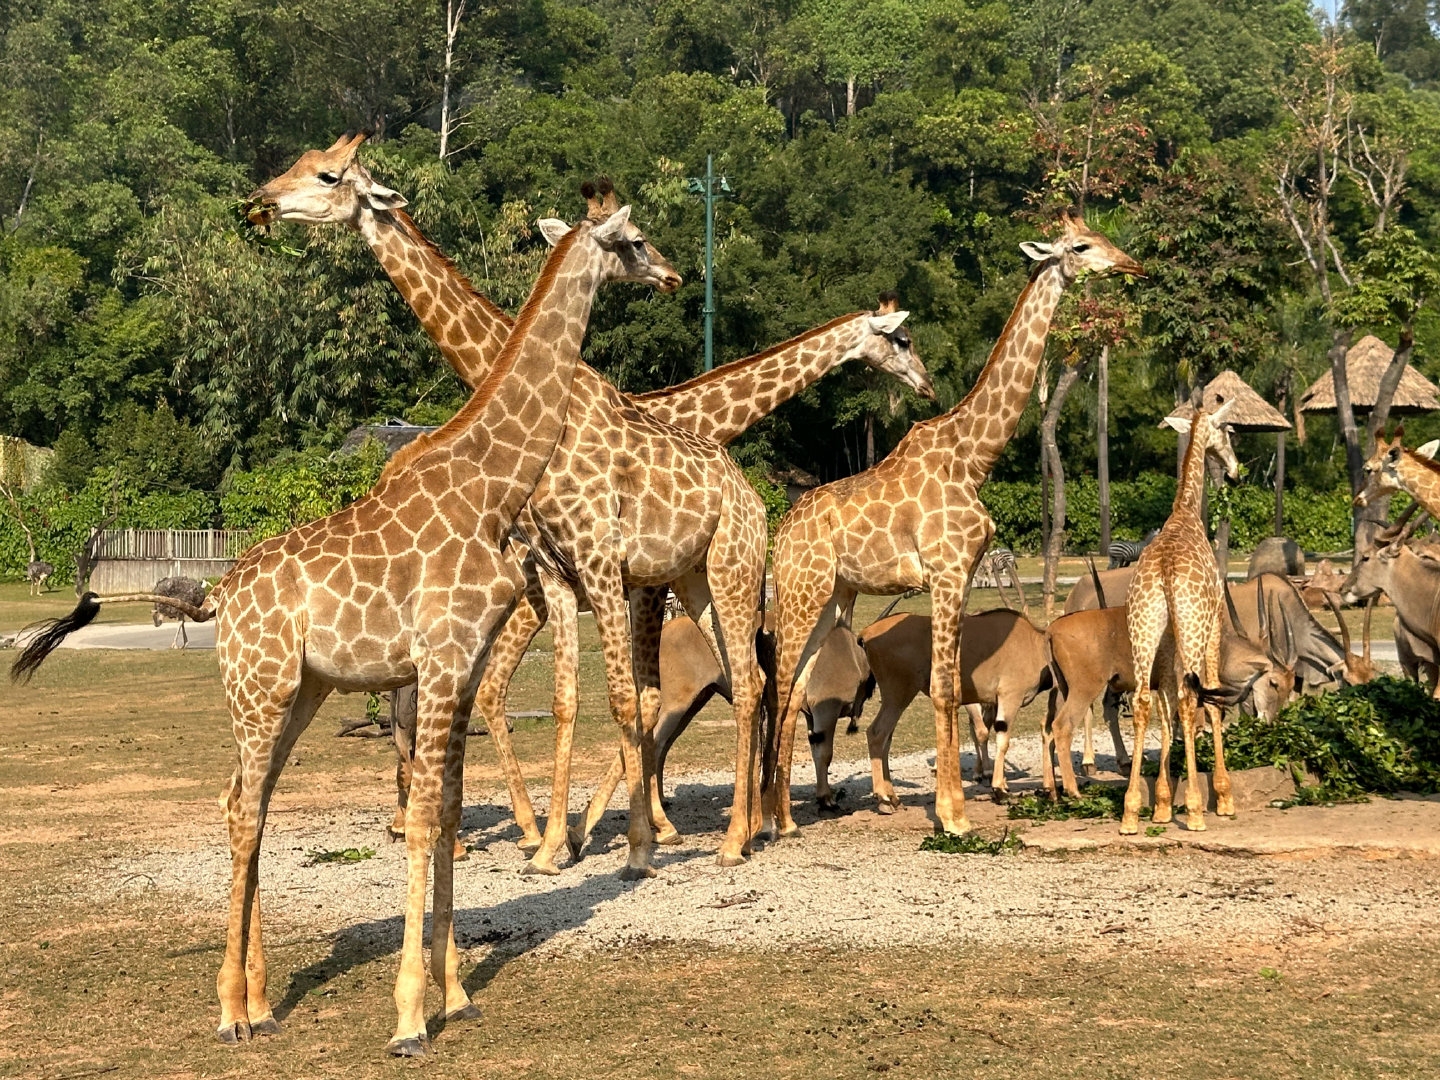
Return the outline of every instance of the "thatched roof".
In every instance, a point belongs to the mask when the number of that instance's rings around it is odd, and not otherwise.
[[[435,430],[434,427],[410,425],[397,420],[392,420],[382,425],[364,425],[351,430],[347,435],[340,448],[342,452],[355,452],[370,438],[379,442],[385,450],[387,458],[394,455],[397,451],[422,434]]]
[[[1228,416],[1233,430],[1243,432],[1269,432],[1287,430],[1292,426],[1283,415],[1279,412],[1233,371],[1226,370],[1208,383],[1202,390],[1202,401],[1207,411],[1216,408],[1222,401],[1236,401]],[[1190,417],[1194,408],[1186,401],[1168,415],[1174,417]]]
[[[0,482],[12,488],[30,490],[43,475],[54,456],[54,450],[32,445],[20,438],[0,435]]]
[[[1347,373],[1352,406],[1358,411],[1367,411],[1374,406],[1381,378],[1395,351],[1374,335],[1368,335],[1351,347],[1347,355]],[[1425,412],[1440,409],[1440,390],[1412,366],[1407,366],[1398,385],[1391,412]],[[1300,409],[1305,412],[1331,412],[1336,408],[1332,373],[1328,371],[1304,392],[1300,399]]]

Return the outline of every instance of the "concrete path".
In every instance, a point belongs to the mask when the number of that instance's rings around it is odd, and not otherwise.
[[[166,623],[160,627],[144,624],[112,624],[87,626],[73,633],[62,643],[61,648],[72,649],[132,649],[165,650],[170,648],[176,634],[176,624]],[[186,624],[189,649],[215,649],[215,623],[210,622],[202,624]],[[18,643],[23,646],[24,638]]]

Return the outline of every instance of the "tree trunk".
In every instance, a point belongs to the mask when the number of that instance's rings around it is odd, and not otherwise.
[[[1347,357],[1352,335],[1348,328],[1336,326],[1332,332],[1332,344],[1328,352],[1334,387],[1338,428],[1346,449],[1347,474],[1350,482],[1352,495],[1357,494],[1363,484],[1363,457],[1348,384]]]
[[[875,465],[876,461],[875,426],[873,413],[867,411],[865,419],[865,466],[868,470]]]
[[[439,160],[443,163],[449,155],[449,139],[453,123],[451,112],[451,93],[454,47],[464,12],[465,0],[446,0],[446,27],[440,129]]]
[[[1100,555],[1107,558],[1111,539],[1110,480],[1108,454],[1108,369],[1109,345],[1103,347],[1098,358],[1097,399],[1097,468],[1099,511],[1099,535]]]
[[[846,97],[847,102],[846,115],[852,117],[855,115],[856,94],[856,82],[854,76],[847,78],[846,89],[847,96]]]
[[[1402,327],[1396,350],[1379,383],[1376,401],[1366,424],[1366,437],[1363,450],[1367,455],[1374,446],[1376,435],[1384,433],[1398,386],[1413,353],[1414,345],[1413,323],[1407,322]],[[1372,501],[1366,507],[1357,509],[1356,542],[1366,548],[1371,544],[1376,533],[1382,529],[1389,520],[1389,495]]]
[[[1228,557],[1231,526],[1230,518],[1226,516],[1217,523],[1214,536],[1214,552],[1217,566],[1222,582],[1228,577]],[[1226,482],[1220,468],[1207,458],[1206,471],[1212,485],[1218,488]]]
[[[1273,535],[1280,537],[1284,535],[1284,494],[1287,433],[1283,430],[1277,433],[1275,484],[1275,511]],[[1282,410],[1284,404],[1282,399],[1281,406]]]
[[[1056,439],[1056,430],[1063,403],[1079,375],[1078,365],[1065,367],[1055,387],[1042,423],[1042,457],[1052,481],[1052,506],[1044,556],[1043,594],[1046,618],[1051,619],[1054,613],[1055,586],[1059,560],[1064,541],[1066,507],[1064,473]]]

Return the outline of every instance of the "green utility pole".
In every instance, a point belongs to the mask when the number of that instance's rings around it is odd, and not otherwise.
[[[713,155],[707,155],[707,165],[705,177],[688,177],[688,190],[690,194],[703,196],[705,204],[705,302],[704,306],[705,350],[704,366],[706,371],[713,369],[713,321],[715,310],[713,286],[713,238],[714,204],[716,200],[733,194],[726,176],[716,177],[713,172]]]

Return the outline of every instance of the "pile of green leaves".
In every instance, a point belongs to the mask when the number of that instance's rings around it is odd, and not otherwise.
[[[1266,766],[1289,768],[1299,782],[1307,771],[1319,777],[1315,797],[1324,801],[1352,798],[1367,793],[1385,794],[1398,792],[1433,793],[1440,791],[1440,705],[1416,682],[1381,676],[1373,682],[1291,702],[1273,723],[1243,716],[1229,722],[1225,728],[1226,764],[1232,770]],[[1197,740],[1197,759],[1201,770],[1213,768],[1213,743],[1208,734]]]
[[[920,850],[941,852],[947,854],[987,854],[992,856],[1019,851],[1023,845],[1019,837],[1007,830],[999,839],[989,839],[977,833],[956,834],[944,832],[933,834],[922,839]]]
[[[1125,792],[1123,788],[1091,783],[1082,789],[1076,797],[1064,795],[1053,801],[1041,792],[1026,793],[1012,800],[1008,809],[1008,818],[1037,821],[1110,818],[1117,819],[1122,815]],[[1149,817],[1149,807],[1142,807],[1141,817]]]
[[[375,854],[374,848],[366,847],[329,850],[316,849],[309,852],[303,865],[308,867],[323,864],[341,864],[356,863],[373,858]]]

